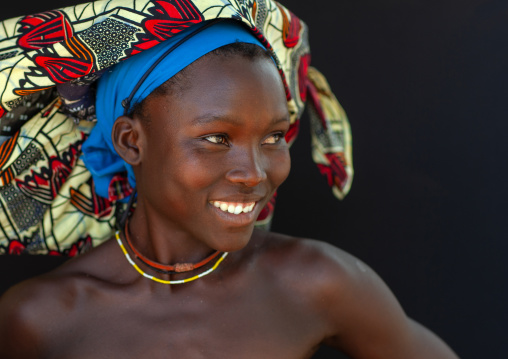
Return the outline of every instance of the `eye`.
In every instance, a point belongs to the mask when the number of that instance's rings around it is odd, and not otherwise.
[[[209,142],[216,144],[220,144],[229,145],[227,138],[225,135],[221,135],[217,134],[215,135],[211,135],[203,137],[203,139]]]
[[[280,142],[283,137],[283,134],[281,133],[275,133],[266,138],[263,142],[263,144],[276,144]]]

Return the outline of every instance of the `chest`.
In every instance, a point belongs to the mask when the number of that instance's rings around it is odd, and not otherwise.
[[[87,303],[73,314],[69,321],[78,323],[61,332],[59,350],[54,357],[59,358],[71,357],[76,358],[169,358],[174,357],[195,358],[309,358],[322,340],[323,331],[319,322],[299,299],[277,290],[255,288],[236,290],[229,288],[217,288],[212,292],[183,292],[163,295],[123,295],[111,294],[103,297],[89,298]]]

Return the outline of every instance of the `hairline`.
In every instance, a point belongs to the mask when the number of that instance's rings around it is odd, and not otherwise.
[[[187,73],[199,62],[211,57],[242,57],[252,61],[259,59],[272,59],[272,54],[266,49],[256,44],[240,42],[236,42],[222,46],[207,53],[178,72],[155,89],[146,97],[141,101],[134,104],[129,112],[128,116],[133,117],[135,116],[141,118],[143,123],[147,124],[151,121],[146,114],[146,110],[145,105],[152,99],[158,98],[162,96],[173,95],[179,96],[184,90],[189,78]]]

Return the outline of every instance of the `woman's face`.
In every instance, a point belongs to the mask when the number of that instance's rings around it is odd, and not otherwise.
[[[226,57],[206,56],[192,66],[187,72],[180,91],[175,94],[150,98],[145,107],[149,121],[142,126],[145,140],[141,153],[141,164],[135,168],[140,199],[150,216],[157,216],[172,230],[172,234],[191,238],[221,251],[233,251],[243,248],[250,238],[255,221],[261,210],[288,175],[291,166],[287,144],[283,138],[290,126],[285,92],[278,72],[271,59],[262,58],[253,60],[238,56]]]

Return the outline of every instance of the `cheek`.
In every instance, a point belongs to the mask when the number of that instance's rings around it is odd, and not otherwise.
[[[291,161],[290,157],[289,150],[286,148],[277,153],[276,156],[271,157],[270,165],[269,176],[272,183],[274,187],[278,187],[285,181],[288,176],[290,172],[291,165]]]
[[[161,210],[171,214],[172,217],[183,223],[193,218],[196,214],[200,212],[207,203],[208,193],[213,184],[213,173],[211,173],[210,164],[205,165],[199,160],[192,156],[183,156],[186,158],[172,156],[172,161],[168,161],[164,167],[159,167],[159,171],[156,175],[161,177],[162,179],[158,181],[160,189],[153,200],[162,203]]]
[[[189,153],[180,153],[179,156],[174,156],[170,165],[164,169],[165,173],[164,174],[170,181],[170,183],[174,190],[177,189],[188,192],[189,195],[206,189],[215,182],[217,175],[217,167],[213,166],[213,162],[205,156],[200,155],[190,150]]]

